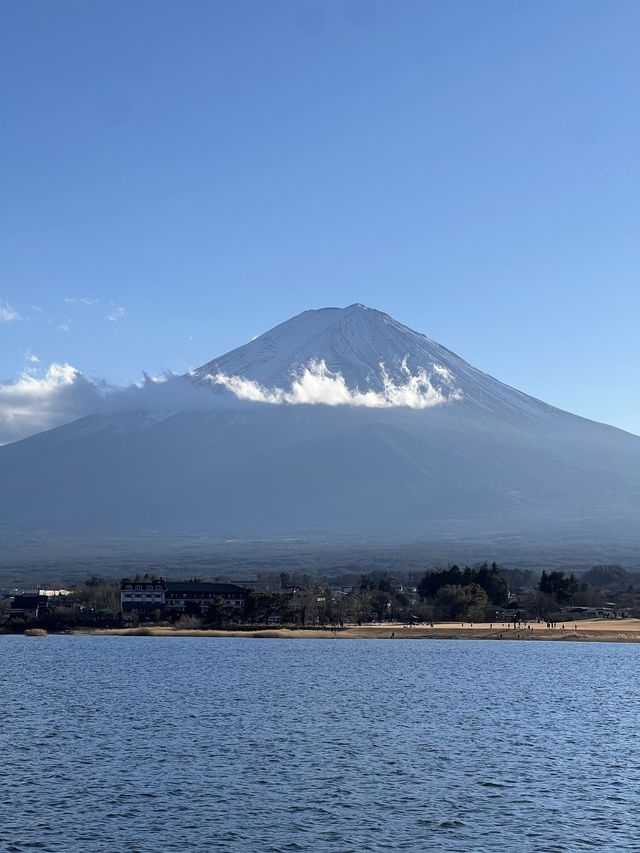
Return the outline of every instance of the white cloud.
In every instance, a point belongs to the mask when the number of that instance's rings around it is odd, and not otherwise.
[[[76,297],[67,297],[63,300],[68,304],[81,304],[89,306],[96,304],[100,301],[96,298]]]
[[[455,386],[451,376],[433,368],[432,374],[422,369],[413,375],[404,364],[402,371],[406,378],[404,382],[391,381],[382,365],[383,391],[361,391],[349,388],[341,374],[329,371],[324,362],[311,362],[292,380],[289,388],[268,388],[239,376],[213,375],[206,384],[195,384],[190,378],[177,375],[151,376],[145,374],[139,383],[125,387],[110,386],[106,382],[88,380],[70,364],[53,364],[41,370],[27,353],[29,364],[18,379],[0,382],[0,444],[10,442],[91,414],[110,414],[129,411],[163,412],[178,411],[205,411],[228,408],[244,408],[265,405],[311,405],[425,409],[459,400],[464,396]]]
[[[349,388],[341,374],[329,371],[324,361],[311,361],[299,376],[293,378],[290,389],[264,387],[258,383],[238,376],[229,376],[219,373],[206,377],[211,384],[222,386],[241,400],[271,404],[349,406],[377,408],[404,407],[422,409],[461,399],[462,393],[452,385],[451,378],[445,368],[437,372],[441,382],[434,384],[433,377],[422,368],[415,375],[411,373],[405,361],[401,367],[407,381],[400,384],[394,382],[385,371],[384,365],[380,365],[383,378],[383,391],[377,392],[372,390],[364,391]]]
[[[126,312],[123,307],[117,306],[109,313],[104,317],[108,320],[112,322],[116,322],[124,316]]]
[[[25,351],[25,361],[31,364],[39,364],[40,360],[37,355],[30,350]]]
[[[21,319],[19,314],[6,302],[0,302],[0,322],[10,322]]]
[[[27,370],[15,381],[0,382],[0,444],[16,440],[74,419],[95,408],[98,402],[99,392],[98,386],[85,380],[75,368],[67,364],[52,364],[38,376]]]
[[[68,320],[64,321],[57,326],[58,330],[65,332],[68,332],[70,329],[72,324],[72,320],[70,319],[66,319]]]
[[[33,311],[38,312],[42,312],[43,310],[44,309],[40,306],[32,305],[31,307]]]
[[[172,375],[151,377],[145,374],[140,382],[126,387],[112,386],[102,380],[93,381],[86,378],[72,365],[55,363],[44,369],[28,365],[17,380],[0,381],[0,446],[92,414],[113,414],[118,412],[139,411],[157,412],[207,410],[224,406],[224,397],[211,392],[210,388],[197,386],[183,376]]]

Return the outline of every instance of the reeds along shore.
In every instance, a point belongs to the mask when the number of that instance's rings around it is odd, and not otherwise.
[[[245,630],[192,629],[182,630],[165,627],[144,626],[139,628],[73,632],[77,634],[92,634],[126,636],[185,637],[234,637],[276,639],[423,639],[497,640],[587,642],[620,642],[629,643],[640,642],[640,619],[601,619],[573,622],[557,623],[550,629],[543,623],[532,623],[518,627],[505,623],[440,623],[433,626],[406,626],[399,624],[369,625],[363,626],[350,625],[342,628],[272,628]]]

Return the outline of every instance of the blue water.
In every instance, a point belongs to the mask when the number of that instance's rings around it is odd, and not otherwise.
[[[51,636],[46,638],[0,637],[1,682],[0,727],[0,851],[248,851],[252,853],[380,851],[468,851],[640,851],[640,753],[640,646],[628,645],[452,641],[300,641]]]

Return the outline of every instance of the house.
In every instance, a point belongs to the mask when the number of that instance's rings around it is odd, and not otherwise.
[[[360,584],[355,585],[353,584],[344,584],[346,585],[332,583],[328,586],[330,591],[334,597],[342,595],[348,595],[357,593],[361,591]]]
[[[237,611],[244,610],[247,590],[237,585],[228,583],[215,583],[192,580],[188,581],[166,581],[162,578],[150,575],[122,579],[120,587],[121,607],[123,612],[136,612],[140,614],[151,614],[158,609],[165,615],[199,612],[205,614],[212,602],[222,599],[227,605]]]
[[[49,598],[60,598],[72,595],[73,594],[72,590],[65,589],[61,588],[51,589],[46,589],[38,588],[38,594],[47,596]]]
[[[24,594],[15,595],[10,604],[10,618],[15,618],[27,620],[36,620],[44,615],[48,609],[48,596],[37,593],[26,593]]]
[[[247,592],[244,588],[234,584],[226,583],[214,583],[198,581],[177,581],[166,583],[165,602],[165,610],[169,612],[180,613],[197,609],[204,615],[212,603],[217,600],[222,599],[226,605],[238,611],[244,610]]]
[[[596,607],[576,606],[568,608],[564,612],[573,616],[582,618],[591,617],[612,619],[619,618],[627,618],[630,614],[628,609],[619,609],[616,604],[610,602],[606,602],[604,607]]]
[[[120,585],[120,592],[121,608],[123,612],[137,611],[149,613],[158,609],[163,611],[165,603],[166,582],[162,578],[146,574],[142,576],[137,576],[133,578],[124,578]]]

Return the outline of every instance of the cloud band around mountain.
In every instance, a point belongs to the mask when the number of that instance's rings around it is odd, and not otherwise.
[[[343,375],[329,371],[323,361],[312,361],[293,378],[289,388],[267,388],[252,380],[220,373],[207,377],[204,384],[195,384],[189,377],[170,375],[158,378],[144,375],[140,383],[124,387],[113,386],[103,381],[88,380],[72,365],[55,363],[40,372],[29,366],[17,380],[0,382],[0,445],[15,441],[91,414],[110,415],[128,411],[192,411],[223,409],[230,406],[275,405],[314,405],[377,408],[405,407],[413,409],[424,409],[445,404],[463,398],[445,367],[435,365],[431,373],[421,369],[412,374],[403,364],[404,381],[394,382],[381,364],[383,391],[349,389]]]
[[[221,372],[205,377],[211,384],[221,386],[235,395],[238,399],[268,404],[311,405],[325,405],[332,406],[345,405],[372,408],[408,407],[414,409],[424,409],[461,399],[463,393],[453,386],[452,379],[447,369],[435,364],[433,372],[439,381],[434,380],[434,376],[422,368],[412,375],[404,361],[402,365],[405,381],[401,383],[394,382],[387,373],[384,364],[380,364],[384,391],[349,389],[342,374],[330,372],[324,361],[311,361],[300,374],[292,378],[290,389],[276,388],[267,388],[254,381],[237,376],[228,376]]]

